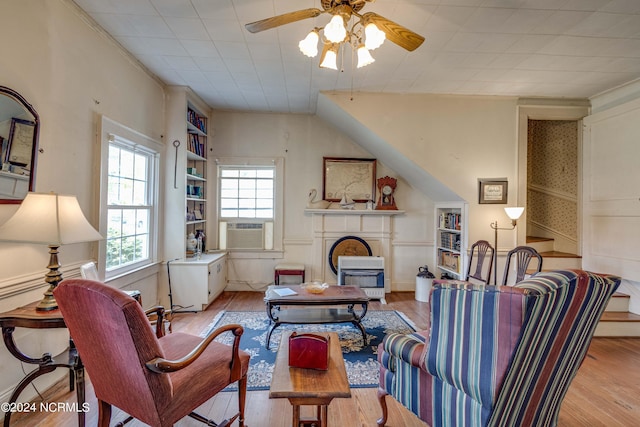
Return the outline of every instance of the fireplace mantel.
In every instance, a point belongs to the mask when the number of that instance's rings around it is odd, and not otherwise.
[[[402,215],[406,211],[396,210],[374,210],[329,208],[331,209],[305,209],[305,214],[312,216],[312,236],[313,240],[312,259],[308,269],[313,280],[317,280],[333,284],[337,283],[337,277],[331,270],[328,263],[328,257],[331,246],[340,238],[351,235],[364,239],[371,248],[374,256],[379,256],[385,258],[385,291],[389,293],[391,288],[392,266],[393,220],[396,215]]]
[[[325,215],[378,215],[391,216],[396,215],[403,214],[406,212],[402,210],[377,210],[355,209],[351,210],[347,209],[305,209],[304,211],[305,213]]]

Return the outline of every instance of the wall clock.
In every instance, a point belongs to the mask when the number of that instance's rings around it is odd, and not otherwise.
[[[394,195],[397,184],[397,179],[386,176],[377,180],[377,186],[379,194],[378,202],[376,206],[376,210],[397,210],[395,199]]]

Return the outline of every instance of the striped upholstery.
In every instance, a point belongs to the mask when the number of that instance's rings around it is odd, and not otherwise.
[[[619,284],[620,278],[575,270],[565,270],[538,274],[513,287],[478,285],[456,281],[435,281],[431,297],[431,330],[405,336],[393,334],[385,338],[378,351],[378,359],[381,365],[380,391],[391,395],[431,426],[556,426],[560,404],[585,355],[596,326],[609,299]]]

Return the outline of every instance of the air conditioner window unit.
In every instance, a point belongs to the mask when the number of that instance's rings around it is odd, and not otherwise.
[[[264,240],[263,223],[227,223],[227,249],[264,249]]]

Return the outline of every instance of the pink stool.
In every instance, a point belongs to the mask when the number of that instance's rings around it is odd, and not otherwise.
[[[280,276],[282,275],[301,276],[301,283],[305,282],[305,268],[304,264],[292,263],[283,263],[276,265],[275,270],[274,281],[275,285],[280,285]]]

